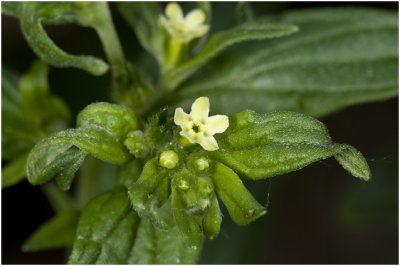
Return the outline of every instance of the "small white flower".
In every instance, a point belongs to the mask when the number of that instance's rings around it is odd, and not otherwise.
[[[217,142],[213,136],[215,134],[224,132],[228,128],[229,124],[229,118],[225,115],[217,115],[208,117],[209,111],[209,101],[208,97],[198,97],[192,105],[190,114],[185,113],[182,108],[177,108],[175,111],[174,121],[176,125],[180,126],[182,128],[180,135],[184,137],[192,143],[197,143],[201,145],[205,150],[212,151],[219,149]]]
[[[166,16],[160,15],[161,22],[171,36],[183,42],[188,42],[193,39],[200,37],[206,34],[209,29],[209,26],[204,24],[206,17],[203,11],[199,9],[195,9],[188,13],[186,17],[184,17],[181,7],[176,3],[169,3],[166,8],[165,12]]]

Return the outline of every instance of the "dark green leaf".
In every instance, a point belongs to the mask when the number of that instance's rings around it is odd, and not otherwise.
[[[137,119],[134,113],[128,108],[123,106],[106,103],[94,103],[84,108],[79,114],[77,118],[77,127],[83,127],[89,125],[97,125],[102,127],[109,133],[118,137],[122,141],[130,131],[137,129],[138,125]]]
[[[215,107],[213,112],[231,114],[249,108],[264,113],[277,110],[292,110],[315,116],[322,116],[354,104],[388,98],[398,94],[398,18],[396,12],[361,8],[326,8],[324,9],[305,9],[286,13],[281,19],[281,23],[291,23],[299,25],[300,32],[285,38],[254,43],[254,45],[241,45],[227,53],[224,58],[215,61],[216,64],[222,60],[227,63],[216,65],[218,71],[212,71],[209,76],[203,74],[202,80],[195,84],[180,88],[180,98],[175,97],[170,101],[180,101],[179,106],[188,107],[198,96],[208,96]]]
[[[130,156],[122,144],[113,136],[108,133],[102,128],[98,126],[91,125],[83,128],[66,130],[56,133],[51,136],[46,138],[41,141],[33,148],[28,156],[27,163],[27,175],[30,182],[35,185],[43,183],[54,177],[55,174],[60,175],[58,166],[63,165],[65,168],[68,164],[68,173],[62,174],[63,178],[67,179],[73,171],[77,169],[87,152],[88,153],[104,161],[117,164],[122,164],[126,162]],[[67,155],[64,154],[74,145],[83,151],[76,150]]]
[[[259,115],[251,111],[244,111],[230,118],[230,125],[227,131],[217,137],[220,149],[211,153],[212,157],[225,164],[244,176],[253,179],[260,179],[285,173],[299,169],[311,163],[334,155],[343,167],[355,176],[365,180],[370,179],[370,170],[362,155],[349,145],[332,143],[326,128],[322,123],[311,117],[301,114],[290,112],[274,112],[264,115]]]
[[[78,222],[79,212],[72,210],[68,210],[70,211],[65,211],[52,218],[38,228],[25,242],[22,247],[22,250],[26,252],[34,251],[38,251],[50,249],[59,248],[72,245],[75,237],[76,229]]]
[[[288,24],[272,24],[259,21],[257,22],[247,23],[226,31],[220,32],[212,36],[208,42],[200,52],[196,56],[177,68],[167,73],[163,81],[162,86],[168,89],[172,89],[174,88],[188,77],[199,68],[229,46],[241,41],[252,40],[258,40],[282,37],[294,33],[299,29],[296,26]]]
[[[69,264],[125,264],[127,260],[134,241],[139,220],[136,214],[130,208],[130,204],[125,188],[120,187],[103,194],[92,200],[85,208],[80,218],[74,245]]]
[[[137,233],[137,236],[134,245],[127,262],[129,264],[195,264],[200,256],[201,247],[195,250],[189,247],[178,234],[180,234],[176,225],[166,230],[156,229],[151,223],[145,219],[141,219]]]
[[[13,185],[16,184],[24,179],[26,175],[25,170],[25,165],[27,157],[27,154],[23,154],[12,161],[2,168],[2,172],[1,183],[2,188],[5,188]]]
[[[266,213],[265,209],[257,202],[245,187],[240,179],[231,169],[220,163],[214,161],[214,166],[211,175],[217,194],[227,208],[232,220],[239,225],[245,225],[255,220]]]

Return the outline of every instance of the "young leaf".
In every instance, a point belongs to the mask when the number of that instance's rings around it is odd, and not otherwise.
[[[153,226],[152,223],[145,219],[141,219],[139,225],[135,242],[127,262],[129,264],[195,264],[199,257],[201,248],[194,250],[187,245],[179,235],[179,231],[176,225],[166,230],[159,229]]]
[[[245,44],[236,46],[224,55],[229,64],[221,65],[215,60],[217,71],[210,72],[211,76],[203,73],[200,82],[179,89],[180,97],[171,98],[170,102],[178,101],[180,106],[189,106],[198,96],[208,96],[215,105],[214,112],[231,114],[249,108],[261,113],[279,110],[288,110],[300,112],[313,116],[323,116],[353,104],[388,98],[398,94],[398,18],[395,12],[374,9],[358,8],[330,8],[318,9],[314,8],[287,12],[279,22],[297,24],[301,31],[286,38],[258,42],[253,45]]]
[[[130,156],[125,148],[116,138],[105,131],[102,127],[91,125],[83,128],[66,130],[54,134],[40,141],[31,151],[28,156],[27,163],[27,176],[29,181],[34,185],[41,184],[52,178],[55,174],[59,174],[59,170],[58,166],[62,165],[66,168],[67,164],[71,172],[62,175],[69,176],[82,161],[84,156],[88,153],[104,161],[117,164],[122,164],[128,160]],[[68,151],[73,145],[83,151],[75,151],[67,156],[64,153]]]
[[[185,208],[182,198],[181,192],[176,189],[173,186],[172,191],[172,207],[175,220],[176,224],[178,227],[181,235],[186,244],[193,249],[197,249],[202,246],[203,239],[203,235],[200,226],[196,220],[194,214],[190,214]]]
[[[130,203],[128,198],[126,189],[122,187],[118,187],[95,198],[86,206],[80,218],[73,249],[68,264],[125,264],[134,241],[139,220],[135,212],[130,209]]]
[[[264,115],[259,115],[251,111],[244,111],[230,117],[230,125],[227,131],[217,137],[220,149],[209,154],[214,158],[228,166],[244,176],[253,179],[260,179],[285,173],[299,169],[313,162],[335,155],[342,166],[355,176],[365,180],[370,179],[370,170],[362,155],[352,147],[348,145],[332,143],[326,128],[320,121],[308,116],[291,112],[274,112]]]
[[[218,235],[220,230],[220,226],[222,221],[222,215],[221,211],[219,207],[218,200],[214,192],[211,197],[211,204],[204,218],[203,217],[202,226],[203,232],[206,237],[210,239],[215,239]]]
[[[223,201],[225,206],[226,206],[231,217],[234,222],[239,225],[245,225],[255,220],[266,213],[265,209],[257,202],[245,187],[240,179],[231,169],[220,163],[214,161],[214,166],[211,175],[217,193],[219,197]]]
[[[86,107],[78,114],[77,121],[77,127],[83,127],[89,125],[97,125],[102,127],[109,133],[116,136],[122,140],[124,139],[129,132],[138,128],[138,123],[137,119],[135,115],[129,108],[122,106],[113,104],[105,103],[95,103]]]
[[[153,158],[146,163],[139,178],[129,189],[128,193],[133,207],[138,214],[148,219],[156,226],[165,229],[167,224],[160,210],[161,207],[169,197],[169,193],[168,189],[169,185],[169,177],[166,169],[160,166],[158,158]],[[166,189],[162,188],[166,187]]]
[[[22,154],[22,155],[18,157],[5,166],[2,170],[1,183],[2,188],[5,188],[13,185],[16,184],[24,179],[26,175],[25,170],[25,165],[27,157],[27,154]]]
[[[79,212],[72,210],[68,210],[63,212],[52,218],[39,227],[23,244],[22,249],[25,252],[38,251],[57,248],[68,246],[73,244],[75,236],[77,224],[78,224]]]
[[[196,56],[177,68],[167,73],[162,83],[163,87],[170,90],[173,89],[199,68],[229,46],[241,41],[252,40],[258,40],[282,37],[294,33],[299,29],[296,26],[288,24],[272,24],[260,21],[243,24],[232,29],[217,33],[213,35],[201,51]]]
[[[126,22],[133,28],[139,40],[144,48],[150,53],[155,56],[158,61],[161,62],[162,58],[163,49],[162,44],[163,46],[162,40],[160,37],[161,32],[158,26],[159,15],[161,14],[161,8],[159,3],[155,2],[118,2],[118,8]]]

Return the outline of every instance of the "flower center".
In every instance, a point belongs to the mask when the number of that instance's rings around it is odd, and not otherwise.
[[[198,125],[194,124],[192,125],[192,129],[195,133],[199,133],[200,131],[200,127]]]

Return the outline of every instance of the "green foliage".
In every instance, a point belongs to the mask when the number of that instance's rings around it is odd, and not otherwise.
[[[173,89],[187,78],[199,68],[229,46],[242,41],[251,40],[260,40],[280,37],[292,34],[298,30],[296,26],[288,24],[274,24],[266,23],[262,21],[243,24],[235,28],[214,34],[203,48],[197,55],[181,65],[178,68],[167,73],[162,81],[162,86],[168,89]]]
[[[78,222],[79,212],[72,210],[67,210],[55,216],[46,222],[37,229],[24,243],[22,247],[23,251],[30,251],[28,252],[37,251],[58,248],[72,245],[74,241],[75,237],[75,233]]]
[[[279,20],[283,23],[297,24],[300,32],[284,38],[237,46],[210,63],[210,71],[202,75],[200,79],[179,88],[179,97],[174,96],[167,102],[186,107],[199,96],[207,95],[215,105],[214,112],[232,114],[248,108],[263,113],[278,110],[290,110],[314,116],[324,116],[353,104],[389,98],[397,94],[398,86],[398,19],[396,14],[388,11],[358,8],[328,8],[323,9],[304,9],[285,13]],[[220,64],[223,59],[226,64]]]
[[[105,193],[94,199],[86,206],[80,218],[73,249],[68,264],[124,264],[127,259],[134,240],[139,220],[135,212],[130,209],[130,205],[126,189],[118,186],[117,188]]]
[[[351,175],[367,181],[371,175],[369,167],[361,153],[350,145],[333,143],[323,123],[307,115],[322,116],[356,103],[387,98],[397,94],[398,64],[397,16],[389,12],[370,9],[344,8],[299,10],[266,19],[256,18],[250,4],[239,4],[237,9],[240,25],[209,35],[205,33],[198,38],[182,41],[168,31],[159,20],[162,9],[158,3],[117,3],[119,12],[134,30],[141,45],[157,59],[160,72],[156,85],[149,84],[133,64],[125,60],[112,21],[107,2],[77,3],[8,2],[3,4],[2,12],[19,18],[22,32],[28,43],[41,59],[54,66],[79,68],[95,75],[103,75],[108,69],[108,64],[93,56],[67,54],[55,45],[42,26],[71,23],[94,28],[98,34],[111,67],[114,104],[102,102],[89,105],[78,114],[76,128],[67,129],[70,116],[68,109],[60,99],[50,94],[47,77],[48,66],[38,61],[19,81],[18,76],[6,68],[2,69],[2,142],[3,158],[12,161],[3,168],[2,187],[7,187],[23,179],[26,170],[28,181],[35,186],[54,180],[61,190],[69,190],[78,170],[82,165],[75,201],[50,183],[42,187],[58,214],[39,228],[24,244],[23,249],[29,251],[73,245],[69,264],[193,264],[198,258],[205,238],[216,239],[221,229],[222,217],[219,198],[225,206],[232,220],[239,225],[246,225],[266,214],[266,209],[251,195],[240,178],[262,179],[298,170],[312,163],[333,156]],[[178,127],[174,123],[173,106],[187,107],[198,96],[210,97],[214,113],[231,114],[226,132],[216,131],[217,150],[209,151],[183,137]],[[200,2],[197,6],[207,25],[212,21],[210,3]],[[209,136],[205,127],[214,127],[205,120],[198,125],[188,118],[188,126],[204,127],[200,133]],[[191,24],[179,15],[175,26],[185,32]],[[202,106],[203,111],[208,115],[209,107]],[[236,112],[248,108],[261,112],[248,111]],[[259,40],[251,44],[244,41]]]
[[[308,116],[291,112],[275,112],[264,115],[259,115],[251,111],[244,111],[231,117],[229,129],[218,137],[220,149],[212,153],[211,156],[230,167],[244,176],[253,179],[258,179],[278,175],[299,169],[311,163],[334,155],[341,165],[353,175],[365,180],[370,179],[370,171],[368,165],[360,152],[348,145],[332,143],[326,127],[320,122]]]

